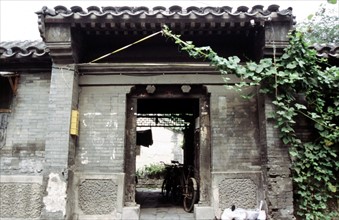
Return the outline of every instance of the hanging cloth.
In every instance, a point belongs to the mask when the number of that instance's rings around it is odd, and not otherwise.
[[[151,129],[149,129],[147,130],[137,131],[137,143],[135,144],[140,145],[147,147],[148,147],[153,144],[152,133]]]

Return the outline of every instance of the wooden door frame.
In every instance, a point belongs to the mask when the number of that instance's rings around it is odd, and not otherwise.
[[[154,94],[140,93],[140,86],[134,86],[127,95],[126,104],[126,118],[125,141],[125,156],[124,160],[125,182],[125,193],[124,198],[125,206],[136,206],[135,198],[136,182],[135,184],[136,154],[136,144],[137,100],[143,98],[167,98],[171,99],[184,98],[199,98],[199,131],[200,135],[196,158],[198,161],[198,170],[199,176],[196,178],[199,179],[199,204],[206,205],[211,205],[211,200],[212,196],[211,189],[211,154],[210,109],[210,96],[205,86],[200,85],[200,89],[197,93],[187,94],[180,92],[177,88],[183,85],[166,85],[170,88],[172,86],[174,92],[170,94]],[[156,85],[156,87],[163,86],[161,85]]]

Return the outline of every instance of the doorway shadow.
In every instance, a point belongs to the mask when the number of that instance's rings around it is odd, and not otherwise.
[[[184,211],[183,207],[179,204],[180,205],[175,205],[162,196],[161,189],[157,188],[136,188],[136,200],[137,204],[140,204],[140,220],[162,220],[166,219],[177,220],[194,220],[194,213],[188,213]]]
[[[137,188],[136,191],[136,203],[140,204],[140,207],[143,208],[150,208],[169,207],[179,207],[179,205],[175,205],[170,202],[169,199],[166,198],[162,196],[160,188]]]

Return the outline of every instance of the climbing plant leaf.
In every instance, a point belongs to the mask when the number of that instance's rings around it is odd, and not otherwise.
[[[289,43],[281,57],[272,59],[268,58],[262,59],[258,62],[249,61],[241,65],[239,57],[220,57],[209,47],[195,47],[192,42],[186,42],[180,39],[180,36],[173,34],[168,27],[164,25],[163,30],[164,36],[173,39],[181,48],[194,58],[202,58],[208,61],[219,70],[222,75],[234,74],[243,80],[234,87],[239,90],[245,87],[256,85],[261,86],[259,91],[273,98],[272,102],[276,109],[272,116],[276,122],[276,126],[280,132],[280,137],[285,146],[288,147],[292,161],[292,172],[295,185],[295,197],[297,204],[297,215],[306,220],[331,219],[339,216],[338,210],[328,204],[339,199],[338,189],[339,185],[339,104],[339,67],[327,65],[326,59],[319,59],[316,55],[316,51],[311,49],[304,39],[303,33],[295,30],[289,34]],[[312,134],[306,139],[296,131],[296,120],[306,121],[311,126],[308,131]]]

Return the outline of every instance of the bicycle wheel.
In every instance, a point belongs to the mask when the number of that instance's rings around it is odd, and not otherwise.
[[[161,193],[163,197],[168,197],[169,195],[169,184],[167,179],[164,179],[163,183],[162,184]]]
[[[185,211],[188,212],[192,212],[195,203],[197,199],[197,181],[192,177],[188,179],[188,183],[185,190],[183,201],[183,206]]]

